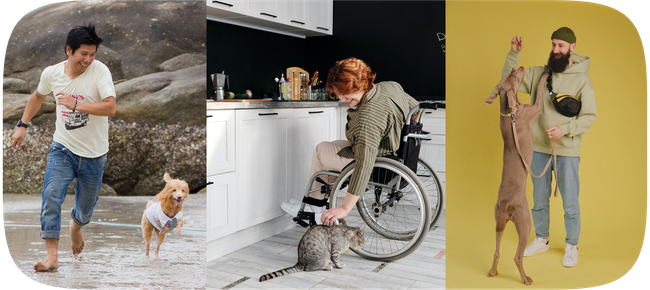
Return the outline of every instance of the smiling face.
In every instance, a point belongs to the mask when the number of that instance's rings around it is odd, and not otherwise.
[[[557,73],[562,72],[572,65],[571,54],[576,47],[576,43],[570,43],[566,41],[558,39],[552,39],[552,49],[550,53],[547,65],[552,71]]]
[[[356,107],[361,101],[366,92],[360,91],[359,92],[342,95],[337,93],[337,95],[341,101],[346,103],[352,107]]]
[[[68,72],[70,76],[75,77],[83,73],[87,68],[95,59],[97,45],[93,45],[81,44],[80,47],[73,52],[70,46],[66,46],[66,53],[68,56],[68,63],[67,61]]]
[[[159,200],[165,200],[169,203],[165,204],[169,206],[174,205],[181,205],[188,196],[189,194],[189,189],[188,185],[185,181],[177,179],[172,179],[169,174],[165,173],[163,179],[166,182],[165,187],[157,196]],[[162,207],[166,207],[165,205]]]

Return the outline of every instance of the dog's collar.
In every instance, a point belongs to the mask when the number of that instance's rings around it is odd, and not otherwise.
[[[516,116],[516,112],[518,108],[518,104],[516,104],[512,111],[509,113],[507,114],[501,113],[500,112],[501,116],[506,117],[510,117],[514,118]]]

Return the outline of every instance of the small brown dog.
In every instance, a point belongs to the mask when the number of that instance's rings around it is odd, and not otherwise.
[[[519,67],[518,69],[514,69],[500,81],[491,94],[484,102],[490,105],[499,94],[500,98],[500,109],[501,113],[500,126],[504,143],[504,150],[502,178],[498,193],[498,198],[495,206],[496,232],[496,249],[492,267],[487,276],[492,277],[498,275],[497,266],[499,259],[499,249],[501,240],[507,221],[511,220],[515,225],[519,238],[516,254],[514,259],[520,273],[522,282],[527,285],[532,284],[532,279],[525,274],[523,267],[523,254],[530,234],[531,224],[531,215],[526,196],[526,181],[528,173],[522,159],[528,164],[532,161],[533,149],[533,137],[531,128],[532,122],[542,114],[542,100],[545,81],[548,74],[544,73],[541,78],[538,86],[537,99],[534,105],[521,104],[518,98],[517,93],[525,74],[524,67]],[[517,150],[513,133],[515,127],[521,151],[521,157]],[[520,126],[513,126],[514,122]]]
[[[181,228],[184,224],[182,212],[183,204],[189,193],[188,185],[185,181],[177,179],[172,179],[168,173],[164,173],[163,179],[166,183],[164,189],[156,195],[156,202],[150,200],[148,203],[142,217],[142,225],[143,237],[146,243],[146,252],[145,256],[149,258],[149,251],[152,234],[155,230],[157,239],[157,246],[155,250],[156,259],[160,259],[159,254],[159,249],[167,233],[175,228],[175,236],[180,235]]]

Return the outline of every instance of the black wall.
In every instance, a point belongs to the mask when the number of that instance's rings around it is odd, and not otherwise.
[[[444,41],[438,39],[437,33],[445,34],[445,1],[334,1],[334,30],[333,36],[306,38],[306,70],[326,73],[337,60],[354,57],[364,60],[377,75],[376,82],[389,80],[396,81],[402,85],[406,92],[417,99],[445,99],[445,54],[443,49]]]
[[[274,78],[285,72],[287,67],[297,66],[307,70],[312,76],[315,71],[319,71],[319,79],[325,80],[328,71],[336,61],[349,57],[354,57],[364,60],[377,75],[376,82],[388,80],[399,82],[409,94],[419,100],[432,99],[445,99],[445,65],[444,40],[439,40],[438,33],[445,34],[445,1],[334,1],[333,36],[309,37],[304,39],[255,30],[212,21],[208,21],[207,30],[208,74],[224,71],[231,77],[229,90],[239,94],[246,89],[253,91],[255,97],[260,97],[264,94],[271,95],[274,89]]]
[[[228,90],[240,95],[247,89],[251,90],[255,98],[261,98],[266,93],[270,98],[274,91],[275,77],[280,78],[282,73],[286,73],[286,68],[295,66],[304,68],[305,62],[305,43],[304,39],[242,27],[208,20],[207,25],[207,75],[224,71],[230,77]],[[212,91],[212,83],[208,76],[208,93]]]

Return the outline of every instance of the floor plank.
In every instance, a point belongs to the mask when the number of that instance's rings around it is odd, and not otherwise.
[[[350,250],[341,256],[341,261],[347,266],[343,269],[335,268],[331,271],[301,272],[279,277],[262,282],[258,281],[260,276],[275,271],[293,266],[297,260],[297,245],[307,229],[298,226],[232,253],[208,262],[208,287],[218,289],[226,287],[234,289],[336,289],[441,289],[445,288],[445,218],[444,211],[434,230],[430,231],[418,249],[408,256],[396,261],[386,263],[362,258]]]

